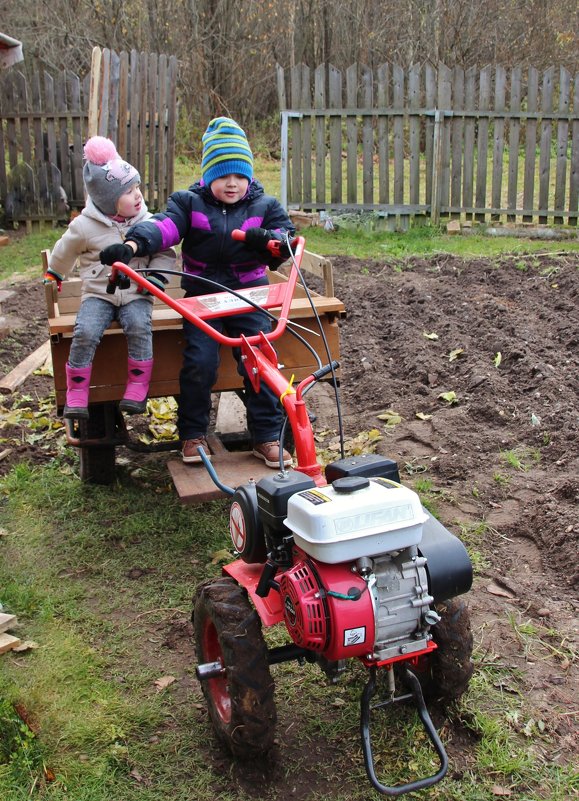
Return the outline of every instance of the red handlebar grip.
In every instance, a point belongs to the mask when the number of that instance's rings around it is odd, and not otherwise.
[[[246,232],[240,229],[234,229],[231,234],[231,235],[234,240],[241,241],[245,241],[246,237]]]

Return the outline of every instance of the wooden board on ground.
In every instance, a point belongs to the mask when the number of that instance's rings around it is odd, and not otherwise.
[[[11,614],[4,613],[0,613],[0,633],[5,632],[9,629],[17,625],[17,619],[15,615]]]
[[[267,475],[271,475],[275,472],[266,466],[249,451],[232,452],[226,450],[220,441],[214,436],[209,436],[208,441],[213,453],[212,462],[219,480],[223,485],[234,488],[246,483],[253,478],[256,482]],[[193,505],[228,497],[228,494],[219,489],[214,483],[203,464],[184,464],[181,459],[168,461],[167,465],[180,499],[183,503]]]
[[[0,392],[7,394],[12,392],[23,383],[26,378],[35,370],[42,366],[46,361],[50,354],[50,341],[48,340],[27,357],[12,371],[0,379]]]
[[[3,632],[0,636],[0,654],[5,653],[17,647],[21,644],[21,640],[17,637]]]

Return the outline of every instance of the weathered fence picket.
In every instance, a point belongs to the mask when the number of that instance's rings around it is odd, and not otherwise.
[[[407,227],[409,216],[428,214],[435,223],[442,217],[462,217],[483,222],[491,220],[577,224],[579,185],[579,77],[552,66],[541,74],[533,67],[508,70],[499,65],[480,69],[413,64],[407,71],[399,65],[382,64],[374,70],[354,63],[343,73],[331,65],[320,65],[315,69],[314,86],[304,65],[295,65],[289,73],[278,66],[278,94],[282,117],[282,203],[312,211],[370,210],[395,220],[396,227]]]

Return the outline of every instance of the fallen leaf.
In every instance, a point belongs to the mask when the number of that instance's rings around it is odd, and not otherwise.
[[[454,391],[451,391],[439,394],[438,398],[444,400],[450,405],[458,403],[458,399]]]
[[[382,413],[377,415],[377,418],[381,420],[386,422],[387,426],[392,427],[398,424],[402,421],[401,415],[392,409],[388,409]]]
[[[14,648],[11,648],[12,652],[24,652],[30,650],[36,649],[39,647],[38,643],[31,640],[25,640],[19,645]]]
[[[508,598],[513,599],[516,597],[515,594],[504,588],[492,581],[486,588],[487,592],[494,595]]]
[[[500,365],[502,360],[502,356],[501,352],[497,352],[494,358],[493,362],[495,367],[498,368]]]
[[[491,791],[495,796],[508,796],[512,795],[512,791],[508,788],[507,788],[496,784],[492,786]]]
[[[438,340],[439,338],[438,334],[434,333],[435,332],[429,333],[423,332],[423,336],[428,339],[431,340]]]
[[[220,562],[227,562],[231,560],[231,554],[227,549],[222,549],[211,554],[212,558],[211,564],[217,564]]]
[[[160,691],[166,688],[176,681],[176,677],[169,675],[158,678],[153,684],[157,687],[158,691]]]
[[[417,412],[415,416],[419,419],[424,421],[429,420],[433,417],[433,415],[425,413],[419,412]]]
[[[449,361],[453,361],[457,359],[458,357],[464,353],[464,349],[460,348],[459,348],[450,352],[449,357]]]

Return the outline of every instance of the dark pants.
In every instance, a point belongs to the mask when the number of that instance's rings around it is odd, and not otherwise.
[[[216,381],[219,363],[219,344],[184,318],[183,329],[186,342],[183,365],[180,375],[180,396],[178,414],[178,428],[181,441],[206,435],[209,426],[212,388]],[[244,380],[248,428],[254,444],[279,439],[283,417],[278,398],[262,380],[259,393],[254,392],[240,360],[240,350],[234,347],[233,354],[237,361],[239,373]],[[213,328],[231,337],[250,336],[271,330],[270,318],[260,312],[255,312],[207,321]]]

